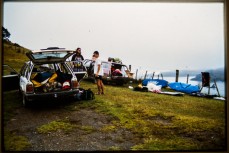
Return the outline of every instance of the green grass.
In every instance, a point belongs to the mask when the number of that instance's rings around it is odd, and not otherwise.
[[[164,139],[166,140],[160,139],[159,139],[156,137],[152,137],[145,139],[143,144],[140,144],[132,147],[132,150],[153,150],[158,151],[163,150],[170,151],[174,150],[178,150],[178,148],[182,148],[182,150],[193,150],[194,148],[198,150],[199,149],[197,144],[190,139],[187,139],[179,137],[174,136],[169,139]],[[175,141],[176,143],[173,142]]]
[[[78,126],[78,128],[82,130],[87,134],[89,134],[95,132],[96,130],[94,127],[90,126]]]
[[[3,64],[5,64],[9,65],[13,68],[18,72],[19,72],[24,63],[24,62],[29,60],[27,56],[25,55],[27,51],[28,53],[29,51],[29,50],[23,47],[16,47],[11,43],[9,43],[3,42]]]
[[[8,121],[14,116],[15,116],[16,112],[16,109],[20,108],[22,105],[22,99],[18,91],[16,90],[12,91],[6,92],[3,93],[3,102],[2,100],[3,106],[4,120],[4,124]]]
[[[4,150],[7,151],[22,151],[28,147],[30,147],[30,144],[27,138],[23,136],[19,136],[14,133],[10,133],[9,131],[4,131]]]
[[[121,150],[120,147],[116,146],[113,146],[107,149],[110,151],[117,151]]]
[[[45,124],[37,128],[38,133],[42,133],[45,134],[51,132],[55,132],[59,130],[62,130],[66,132],[69,132],[75,128],[76,126],[71,124],[71,123],[67,121],[62,121],[63,120],[59,121],[53,121],[47,124]]]
[[[176,96],[164,95],[147,92],[136,92],[131,90],[126,87],[105,86],[105,95],[96,96],[96,99],[91,103],[86,102],[88,107],[96,107],[95,111],[114,116],[115,120],[112,121],[112,125],[103,128],[102,131],[113,131],[118,127],[126,128],[132,131],[135,135],[143,140],[144,142],[132,147],[133,150],[191,150],[225,149],[225,102],[212,99],[202,98],[186,95],[178,97]],[[81,83],[81,87],[90,88],[95,92],[97,91],[95,84],[83,81]]]
[[[13,90],[15,91],[4,92],[3,95],[3,102],[2,100],[3,106],[3,122],[4,125],[11,119],[16,115],[16,109],[22,107],[21,98],[18,92],[18,91]],[[22,151],[28,147],[30,146],[29,140],[24,136],[18,135],[9,131],[6,129],[4,129],[4,147],[5,151]]]
[[[101,130],[102,132],[107,133],[111,132],[116,131],[116,126],[112,125],[108,125],[104,126]]]
[[[83,130],[86,134],[89,134],[96,131],[96,129],[94,127],[90,126],[81,126],[72,124],[67,120],[56,120],[58,121],[53,121],[46,124],[42,125],[41,126],[37,128],[38,133],[42,134],[46,134],[52,132],[56,132],[60,130],[68,133],[75,129],[79,129]]]

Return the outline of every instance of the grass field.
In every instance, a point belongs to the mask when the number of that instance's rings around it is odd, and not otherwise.
[[[125,87],[106,86],[106,94],[97,96],[96,97],[95,103],[86,103],[87,107],[96,107],[97,111],[114,116],[118,120],[112,123],[113,128],[120,126],[131,130],[139,138],[144,138],[144,143],[132,147],[133,150],[198,150],[221,149],[225,148],[225,102],[211,99],[194,97],[189,95],[177,96],[164,95],[147,92],[139,92],[133,91]],[[80,84],[84,88],[90,88],[96,93],[96,85],[85,81]]]

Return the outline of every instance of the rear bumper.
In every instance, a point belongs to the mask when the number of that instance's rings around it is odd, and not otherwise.
[[[74,96],[80,91],[77,89],[73,89],[75,90],[71,90],[56,92],[40,93],[25,94],[26,100],[31,101],[35,101],[40,100],[38,101],[49,100],[61,100],[69,98],[74,98]]]

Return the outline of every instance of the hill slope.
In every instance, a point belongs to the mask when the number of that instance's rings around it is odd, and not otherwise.
[[[219,69],[210,70],[206,71],[210,73],[211,81],[215,80],[218,81],[225,81],[225,72],[224,68],[217,68]],[[199,74],[195,76],[196,77],[190,80],[201,81],[202,79],[202,74]]]
[[[8,41],[4,41],[3,44],[3,64],[5,64],[9,65],[17,71],[19,72],[19,71],[23,65],[25,61],[29,60],[28,59],[26,55],[25,54],[30,51],[30,50],[17,44],[18,43],[13,43]]]
[[[196,76],[190,80],[198,81],[201,81],[202,79],[201,71],[202,72],[209,72],[211,77],[211,81],[213,81],[215,79],[217,81],[225,81],[225,69],[223,68],[219,68],[217,69],[201,70],[180,70],[179,72],[179,76],[182,77],[186,77],[189,73],[189,76]],[[169,71],[167,72],[163,72],[163,76],[171,76],[175,77],[176,75],[176,71]]]

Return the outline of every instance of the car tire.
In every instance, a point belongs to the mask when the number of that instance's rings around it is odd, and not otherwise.
[[[29,101],[27,100],[25,95],[23,93],[22,98],[22,103],[24,107],[28,107],[29,105]]]
[[[20,87],[19,88],[19,95],[22,96],[23,94],[23,93]]]

